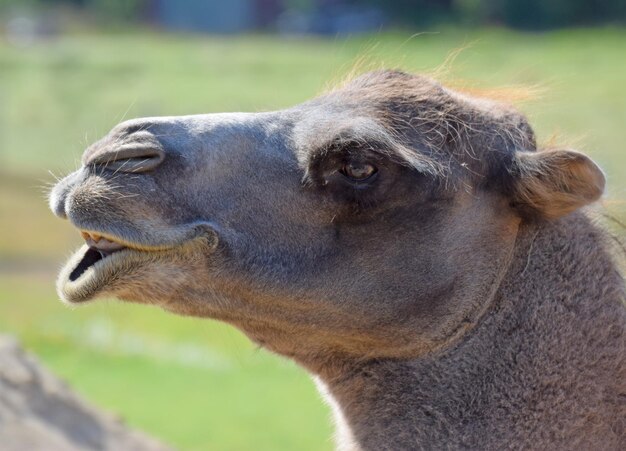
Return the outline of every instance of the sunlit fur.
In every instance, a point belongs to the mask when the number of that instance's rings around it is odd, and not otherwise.
[[[51,209],[76,227],[133,246],[99,261],[73,282],[67,278],[86,250],[79,250],[59,277],[59,293],[69,304],[105,296],[158,305],[175,313],[220,319],[238,327],[259,345],[295,360],[313,374],[337,416],[339,448],[347,450],[454,449],[624,449],[626,408],[626,319],[624,281],[609,254],[606,235],[579,209],[597,200],[604,190],[604,174],[588,157],[569,149],[538,150],[533,131],[525,117],[508,105],[451,90],[426,77],[394,71],[375,71],[361,76],[310,101],[283,111],[252,114],[239,113],[139,119],[122,123],[84,153],[83,166],[58,184],[51,196]],[[340,170],[350,162],[371,164],[378,170],[368,180],[354,181]],[[132,148],[133,160],[125,160],[120,150]],[[136,160],[144,145],[147,163]]]

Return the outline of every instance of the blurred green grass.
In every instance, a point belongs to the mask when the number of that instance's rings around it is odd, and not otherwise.
[[[122,34],[72,34],[19,49],[0,42],[0,289],[0,331],[13,333],[89,399],[124,417],[130,423],[182,449],[258,450],[293,449],[331,449],[330,416],[305,373],[290,363],[253,347],[238,331],[212,321],[175,317],[155,309],[106,301],[73,310],[61,305],[54,292],[54,269],[80,241],[76,231],[47,211],[44,193],[48,184],[78,165],[83,148],[124,118],[229,111],[255,111],[282,108],[308,99],[343,77],[356,63],[363,67],[396,66],[413,71],[431,71],[464,46],[445,78],[472,82],[478,86],[527,85],[545,88],[543,97],[519,106],[529,115],[541,141],[556,131],[596,159],[607,173],[609,182],[607,208],[623,219],[626,194],[626,158],[621,141],[626,115],[626,29],[571,30],[537,34],[523,34],[500,30],[472,31],[451,29],[409,37],[401,33],[359,37],[343,40],[249,36],[227,38],[134,32]]]
[[[245,337],[231,327],[211,321],[171,316],[160,310],[106,301],[72,311],[56,300],[52,290],[53,282],[48,274],[0,274],[0,331],[15,334],[59,375],[90,400],[120,415],[130,424],[146,431],[181,449],[198,450],[223,450],[330,449],[330,430],[326,412],[309,379],[292,363],[253,348]]]

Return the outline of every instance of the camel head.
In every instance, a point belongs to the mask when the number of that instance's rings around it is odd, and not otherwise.
[[[400,72],[382,71],[367,74],[315,99],[286,110],[251,114],[235,113],[137,119],[121,123],[84,153],[81,167],[57,184],[50,196],[51,209],[79,230],[87,242],[68,262],[57,280],[59,294],[67,303],[79,304],[104,296],[157,305],[176,313],[219,319],[238,326],[256,342],[308,365],[317,358],[336,356],[366,358],[418,356],[450,343],[470,329],[485,311],[512,258],[518,228],[527,221],[551,221],[599,198],[605,185],[602,173],[590,159],[574,150],[537,150],[533,133],[524,117],[508,106],[454,92],[429,79]]]

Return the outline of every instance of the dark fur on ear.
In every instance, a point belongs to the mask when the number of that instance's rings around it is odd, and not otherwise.
[[[525,216],[531,216],[552,219],[566,215],[578,209],[599,199],[605,188],[605,177],[600,168],[587,156],[579,152],[571,150],[551,150],[535,152],[517,152],[514,159],[512,171],[514,177],[513,204]]]

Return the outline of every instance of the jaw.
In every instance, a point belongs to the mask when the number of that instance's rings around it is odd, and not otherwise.
[[[99,297],[108,296],[122,297],[128,299],[147,300],[152,296],[148,293],[168,291],[184,283],[189,274],[201,268],[204,256],[213,252],[217,245],[217,237],[215,233],[207,233],[207,227],[197,227],[192,235],[178,244],[166,244],[151,247],[136,245],[124,240],[116,240],[124,243],[124,247],[112,253],[105,254],[88,245],[84,245],[71,256],[62,269],[57,280],[57,291],[62,300],[69,304],[78,304],[87,302]]]
[[[70,304],[82,303],[107,294],[114,294],[122,279],[129,279],[143,267],[152,265],[168,251],[143,251],[127,248],[123,249],[105,257],[101,257],[97,251],[85,244],[73,254],[60,272],[57,282],[57,291],[62,300]]]

